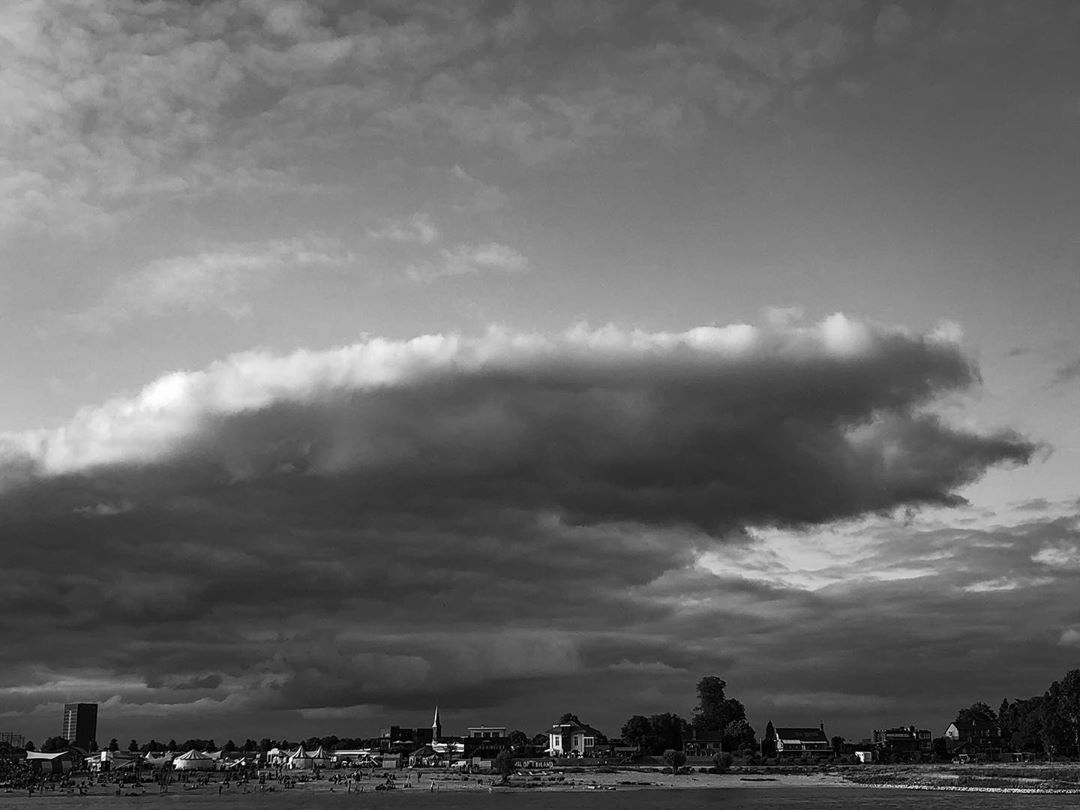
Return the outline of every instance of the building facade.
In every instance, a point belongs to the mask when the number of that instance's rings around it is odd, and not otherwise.
[[[762,754],[767,757],[777,757],[781,759],[804,758],[820,758],[833,756],[832,745],[824,730],[823,725],[818,727],[773,727],[771,723],[767,727],[765,737],[762,741]]]
[[[88,751],[97,738],[97,723],[98,703],[69,703],[64,706],[62,737],[68,740],[71,744]]]
[[[549,753],[553,756],[561,756],[584,755],[592,750],[602,736],[600,732],[586,724],[575,722],[555,723],[549,733]]]
[[[933,752],[933,743],[931,731],[913,726],[891,728],[873,731],[873,748],[877,759],[882,760],[915,762],[931,760]]]

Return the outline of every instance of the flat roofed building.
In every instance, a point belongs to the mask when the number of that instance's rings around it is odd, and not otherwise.
[[[97,721],[98,703],[67,703],[64,707],[62,736],[72,744],[82,749],[89,750],[92,742],[96,741],[97,733]]]
[[[501,739],[507,736],[507,727],[499,727],[478,726],[467,728],[467,737],[475,739]]]

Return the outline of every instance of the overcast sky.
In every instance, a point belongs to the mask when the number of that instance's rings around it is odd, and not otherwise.
[[[858,740],[878,726],[915,723],[941,734],[961,705],[1033,695],[1080,662],[1080,159],[1080,5],[1073,2],[458,2],[6,0],[0,13],[0,725],[39,741],[60,731],[64,701],[99,701],[99,738],[370,736],[383,724],[426,725],[437,702],[448,734],[479,723],[539,732],[568,710],[613,736],[632,713],[691,712],[701,676],[723,676],[755,726],[813,724]]]

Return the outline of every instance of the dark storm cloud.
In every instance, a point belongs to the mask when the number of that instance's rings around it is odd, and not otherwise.
[[[686,623],[715,632],[711,617],[765,633],[778,615],[820,622],[821,603],[740,581],[721,581],[693,568],[699,554],[751,526],[808,526],[909,505],[956,503],[956,489],[997,463],[1025,463],[1034,447],[1011,433],[975,433],[947,425],[927,410],[940,395],[977,383],[976,371],[952,342],[881,329],[836,317],[814,327],[698,329],[681,335],[579,330],[557,339],[494,332],[477,340],[431,337],[405,343],[374,341],[334,352],[238,356],[202,372],[164,377],[135,397],[83,412],[61,430],[6,438],[0,518],[7,574],[0,588],[0,631],[8,651],[27,666],[8,675],[0,689],[15,689],[33,671],[41,689],[9,693],[24,710],[87,692],[114,699],[114,715],[181,717],[197,694],[208,712],[233,713],[328,707],[421,705],[436,696],[460,706],[511,706],[522,695],[590,671],[630,684],[664,673],[665,683],[690,684],[702,666],[728,667],[733,659]],[[73,659],[95,671],[72,672]],[[645,704],[665,693],[641,693]]]

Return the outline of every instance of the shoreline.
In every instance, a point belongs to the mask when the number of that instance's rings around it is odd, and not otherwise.
[[[40,798],[73,799],[168,796],[190,796],[194,799],[218,798],[236,800],[246,796],[275,795],[332,795],[445,792],[462,793],[551,793],[605,791],[634,791],[705,790],[741,788],[750,790],[835,788],[850,789],[880,789],[976,793],[1080,795],[1080,784],[1041,782],[1033,778],[1030,785],[977,784],[981,778],[988,782],[1001,777],[931,771],[906,771],[863,774],[838,772],[770,773],[766,770],[732,771],[721,774],[697,772],[675,775],[652,770],[615,769],[596,772],[584,770],[554,771],[518,771],[504,785],[498,775],[400,771],[385,775],[372,773],[356,780],[338,772],[314,780],[307,774],[294,774],[305,779],[286,786],[273,779],[264,784],[213,779],[206,784],[173,783],[162,793],[155,781],[124,786],[118,794],[115,785],[92,785],[81,795],[75,787],[36,791],[32,799],[21,789],[0,789],[0,798],[34,801]],[[947,780],[962,778],[974,784],[954,784]]]

